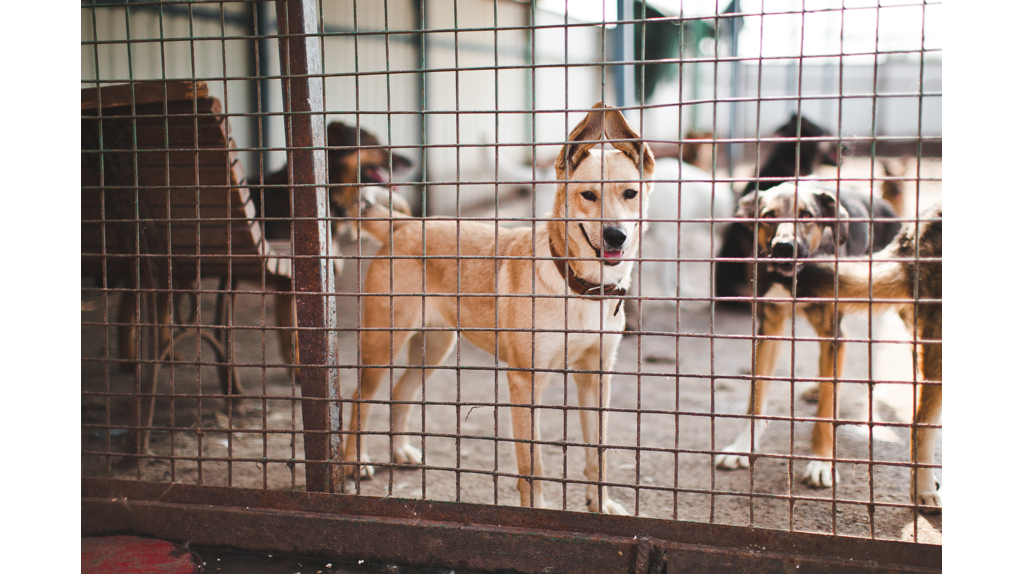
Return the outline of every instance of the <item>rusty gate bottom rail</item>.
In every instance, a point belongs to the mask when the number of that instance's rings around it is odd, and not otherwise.
[[[205,546],[223,546],[241,550],[286,552],[342,560],[364,560],[418,567],[437,567],[491,571],[588,573],[681,572],[791,572],[805,573],[890,572],[941,572],[942,546],[669,520],[450,502],[82,478],[82,536],[127,532]]]

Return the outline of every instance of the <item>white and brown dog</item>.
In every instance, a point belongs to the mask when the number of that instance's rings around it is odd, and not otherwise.
[[[613,369],[626,315],[619,307],[629,283],[654,172],[654,155],[619,111],[597,104],[571,133],[556,162],[559,183],[551,216],[545,228],[502,228],[486,223],[403,219],[370,230],[386,244],[368,270],[363,301],[360,378],[353,402],[344,459],[347,463],[370,463],[361,434],[365,431],[372,400],[395,357],[410,340],[409,364],[437,366],[449,355],[459,334],[508,364],[511,411],[519,476],[518,488],[523,506],[544,507],[540,477],[543,473],[539,416],[534,407],[553,370],[572,368],[578,391],[583,439],[587,444],[585,468],[587,505],[590,511],[624,515],[626,510],[606,493],[607,461],[600,448],[606,441],[611,374],[601,374]],[[412,404],[420,388],[420,369],[411,368],[395,384],[393,394],[393,460],[398,463],[421,463],[421,452],[408,441],[407,428]],[[592,150],[605,135],[615,150]],[[351,464],[348,473],[361,466],[363,475],[372,475],[372,466]]]

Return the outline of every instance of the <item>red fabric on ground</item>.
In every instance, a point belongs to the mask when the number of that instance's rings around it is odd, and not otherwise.
[[[198,569],[191,552],[179,546],[165,541],[131,536],[113,536],[108,537],[82,538],[82,546],[81,550],[83,574],[196,574]]]

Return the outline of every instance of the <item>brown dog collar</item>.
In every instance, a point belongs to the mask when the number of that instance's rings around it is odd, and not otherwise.
[[[602,298],[619,297],[626,295],[626,290],[616,284],[597,284],[577,277],[569,265],[566,258],[562,255],[558,253],[550,236],[549,237],[549,247],[553,257],[553,261],[561,276],[566,279],[571,290],[579,295]]]

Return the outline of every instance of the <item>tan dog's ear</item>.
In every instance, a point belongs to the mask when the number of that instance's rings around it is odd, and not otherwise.
[[[815,195],[822,214],[822,218],[828,220],[833,219],[836,221],[826,221],[825,225],[831,227],[837,239],[838,245],[844,244],[848,238],[849,228],[849,214],[845,208],[837,202],[836,198],[832,193],[823,191],[816,191]]]
[[[604,106],[602,102],[598,102],[581,122],[570,133],[567,144],[563,146],[556,159],[555,164],[556,170],[561,170],[567,175],[572,173],[589,155],[589,151],[602,137],[604,130]],[[573,142],[587,142],[585,143],[571,143]]]
[[[640,171],[650,176],[653,172],[655,161],[653,153],[647,143],[641,140],[640,135],[618,109],[608,109],[605,113],[605,135],[608,140],[633,140],[631,141],[611,141],[612,145],[631,159]]]

